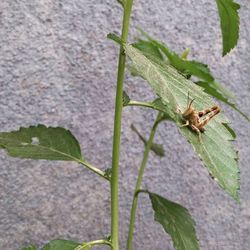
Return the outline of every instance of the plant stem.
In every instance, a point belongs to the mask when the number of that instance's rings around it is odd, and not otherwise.
[[[93,241],[85,243],[82,245],[83,249],[88,246],[93,247],[91,246],[100,245],[105,245],[112,246],[112,243],[110,241],[104,240],[97,240]]]
[[[126,105],[129,106],[138,106],[145,107],[149,108],[156,109],[154,105],[153,104],[149,102],[145,102],[139,101],[130,100],[128,104]]]
[[[106,173],[96,167],[85,161],[79,160],[77,160],[78,163],[86,167],[90,170],[97,174],[98,175],[109,181],[110,181],[109,177],[104,174]]]
[[[125,67],[126,56],[123,48],[123,44],[121,44],[120,49],[118,69],[117,80],[116,97],[115,110],[114,127],[113,142],[112,163],[111,186],[111,238],[113,250],[119,250],[119,184],[118,186],[119,180],[119,166],[120,144],[121,121],[122,115],[122,110],[123,102],[122,104],[123,88],[123,83],[124,79]],[[133,0],[126,0],[124,7],[122,33],[121,37],[122,43],[127,43],[130,16],[132,8]]]
[[[143,158],[139,171],[135,188],[132,206],[131,209],[130,218],[129,231],[127,241],[127,250],[132,250],[133,236],[135,220],[137,206],[138,204],[138,196],[142,180],[144,172],[148,158],[151,146],[152,146],[153,140],[156,130],[157,127],[161,119],[161,112],[159,112],[157,117],[152,128],[149,139],[148,139],[144,153]]]
[[[127,103],[125,107],[128,106],[137,106],[142,107],[151,108],[155,110],[157,110],[165,114],[164,115],[164,116],[166,120],[174,121],[173,120],[168,114],[167,116],[166,110],[167,108],[163,106],[163,107],[156,105],[152,102],[148,102],[138,101],[130,100],[128,104]]]

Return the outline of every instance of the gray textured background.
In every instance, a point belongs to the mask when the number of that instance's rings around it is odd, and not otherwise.
[[[39,123],[56,126],[62,126],[71,130],[81,143],[82,151],[89,161],[103,168],[110,166],[116,73],[118,47],[104,37],[108,32],[120,30],[121,8],[115,0],[105,1],[67,0],[0,0],[0,130],[5,131]],[[15,250],[26,243],[34,243],[40,245],[54,238],[65,238],[83,241],[98,239],[109,234],[109,185],[86,169],[74,163],[21,160],[7,157],[4,151],[0,153],[0,250]],[[182,138],[173,124],[167,123],[161,124],[156,136],[156,142],[165,144],[166,157],[160,159],[151,153],[143,185],[149,189],[184,205],[190,210],[197,224],[197,231],[202,250],[250,250],[250,183],[249,124],[237,113],[223,105],[225,112],[231,119],[233,128],[237,131],[238,139],[236,145],[240,152],[241,184],[241,205],[236,205],[232,199],[210,179],[206,170],[193,151],[191,146]],[[135,1],[132,18],[131,40],[136,33],[135,27],[140,27],[167,43],[170,48],[180,52],[188,46],[191,50],[191,57],[209,64],[216,78],[227,85],[238,97],[237,103],[243,111],[250,114],[250,45],[250,5],[248,0],[241,0],[241,34],[238,46],[233,52],[224,58],[221,57],[221,39],[215,1],[175,0]],[[123,250],[125,245],[132,194],[138,168],[143,152],[143,145],[128,127],[133,122],[147,136],[156,113],[151,110],[136,108],[126,108],[123,114],[120,191],[121,195],[121,244]],[[135,249],[154,250],[173,249],[169,238],[158,224],[154,223],[149,200],[146,196],[141,196],[135,232]],[[126,80],[125,89],[135,99],[150,100],[154,97],[151,91],[142,80],[134,79],[128,76]]]

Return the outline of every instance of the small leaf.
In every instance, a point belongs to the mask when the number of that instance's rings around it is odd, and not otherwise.
[[[165,155],[165,151],[162,144],[152,143],[151,149],[154,153],[160,157],[166,156]]]
[[[111,242],[112,240],[110,239],[112,239],[111,235],[106,235],[108,236],[105,236],[104,240]]]
[[[43,125],[36,126],[31,126],[27,128],[20,128],[20,130],[11,132],[0,132],[0,148],[3,148],[7,150],[10,156],[15,157],[35,159],[62,160],[67,161],[75,161],[82,160],[81,150],[78,142],[74,136],[72,135],[70,131],[63,128],[57,127],[58,128],[47,127]]]
[[[31,245],[32,246],[27,246],[20,249],[21,250],[37,250],[37,248],[35,246]]]
[[[83,244],[72,241],[68,240],[59,239],[57,240],[53,240],[46,244],[41,250],[75,250],[77,247],[82,245]],[[88,250],[87,248],[86,250]]]
[[[181,57],[182,59],[187,60],[188,56],[190,52],[190,50],[191,49],[187,48],[182,52]]]
[[[130,98],[124,90],[123,93],[123,106],[127,106],[129,104],[130,100]]]
[[[165,153],[163,146],[160,144],[152,143],[151,148],[152,151],[157,155],[161,157],[162,157],[166,154]],[[131,128],[138,136],[144,144],[146,147],[147,143],[147,139],[146,141],[145,136],[144,138],[133,124],[131,124]]]
[[[155,220],[161,224],[166,232],[170,235],[173,241],[176,250],[199,250],[199,245],[195,230],[195,224],[190,214],[187,209],[178,204],[168,200],[154,193],[149,192],[149,196],[151,200],[152,206],[155,213]]]
[[[106,169],[105,169],[104,173],[105,177],[106,177],[110,180],[111,180],[112,172],[112,168],[108,168]]]
[[[215,179],[235,200],[239,200],[238,192],[239,186],[239,171],[237,159],[237,154],[231,142],[234,138],[228,129],[223,125],[228,123],[228,121],[222,112],[209,121],[205,128],[205,133],[202,133],[202,142],[200,142],[197,133],[196,133],[188,127],[180,127],[183,123],[182,116],[175,110],[180,109],[183,113],[187,106],[187,93],[190,93],[190,99],[195,99],[193,106],[196,110],[200,111],[213,106],[214,104],[209,95],[202,91],[203,89],[181,75],[175,69],[168,65],[164,65],[164,67],[147,58],[137,49],[130,45],[126,45],[125,48],[126,53],[132,62],[131,68],[132,66],[139,76],[148,81],[149,84],[161,99],[162,103],[165,107],[165,114],[171,117],[176,124],[183,135],[192,145],[199,156],[203,161],[209,172]]]
[[[240,5],[236,3],[232,0],[216,0],[217,5],[220,18],[221,29],[222,33],[223,45],[223,56],[225,56],[230,50],[236,46],[239,36],[239,16],[238,11],[240,7]]]

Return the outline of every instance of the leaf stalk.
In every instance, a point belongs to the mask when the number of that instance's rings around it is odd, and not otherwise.
[[[96,241],[91,241],[83,244],[81,249],[80,247],[79,250],[82,250],[80,249],[84,250],[84,247],[85,249],[88,245],[88,247],[92,247],[96,245],[107,245],[111,247],[112,247],[112,243],[110,241],[104,240],[94,240]]]
[[[110,181],[110,180],[106,174],[104,173],[106,172],[104,172],[98,168],[85,161],[80,160],[76,160],[78,163],[86,167],[90,170],[97,174],[98,175],[109,181]]]

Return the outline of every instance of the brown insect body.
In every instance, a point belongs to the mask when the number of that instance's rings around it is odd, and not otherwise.
[[[188,102],[186,110],[182,113],[182,117],[185,122],[186,123],[181,126],[188,126],[193,130],[198,133],[200,142],[201,140],[201,132],[202,134],[205,130],[204,126],[217,114],[221,111],[220,110],[219,106],[215,105],[210,108],[202,110],[203,111],[197,111],[192,105],[194,99],[189,102],[189,94],[188,96]],[[207,116],[203,119],[200,118],[204,116]]]

